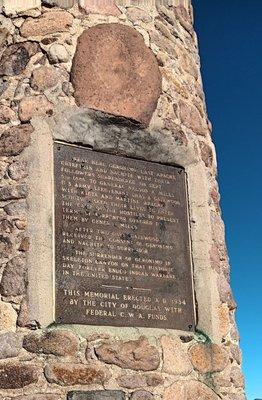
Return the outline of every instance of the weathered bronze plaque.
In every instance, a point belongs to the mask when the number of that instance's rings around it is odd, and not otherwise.
[[[194,330],[194,309],[187,205],[186,178],[183,169],[154,163],[96,152],[83,147],[54,143],[55,178],[55,239],[56,245],[55,260],[56,322],[61,323],[169,328],[187,330]]]

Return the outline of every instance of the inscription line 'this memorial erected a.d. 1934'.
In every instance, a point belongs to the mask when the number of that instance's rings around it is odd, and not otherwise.
[[[185,174],[184,169],[97,152],[78,146],[74,146],[55,142],[54,147],[55,181],[55,267],[56,323],[117,326],[154,327],[187,330],[194,330],[194,308],[188,224],[187,199]]]

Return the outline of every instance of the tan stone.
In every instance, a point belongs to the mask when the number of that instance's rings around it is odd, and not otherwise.
[[[21,363],[15,362],[13,363],[10,362],[6,363],[0,364],[0,389],[15,389],[22,388],[38,381],[38,376],[39,372],[35,365],[27,363],[19,362]]]
[[[130,389],[142,388],[148,386],[155,387],[163,384],[164,380],[161,374],[152,372],[153,373],[141,374],[137,373],[133,374],[127,374],[119,376],[117,379],[118,384],[123,387]]]
[[[107,380],[108,376],[107,371],[103,368],[99,366],[93,365],[75,364],[71,363],[69,364],[63,363],[56,363],[47,365],[44,372],[48,382],[57,384],[63,386],[83,385],[90,384],[103,384]]]
[[[208,167],[212,167],[214,158],[213,153],[213,151],[211,147],[207,144],[201,141],[200,143],[200,147],[201,157],[204,162],[207,168]]]
[[[16,326],[17,314],[16,312],[11,305],[11,304],[0,301],[0,331],[14,331],[16,330]]]
[[[22,340],[21,336],[16,334],[12,332],[5,332],[7,333],[0,334],[0,360],[15,357],[17,357],[22,347]]]
[[[24,97],[21,101],[19,105],[19,109],[18,111],[19,117],[22,122],[26,122],[31,120],[31,118],[39,116],[45,117],[47,116],[51,116],[53,113],[53,104],[43,95],[39,95],[37,96],[32,96]]]
[[[193,369],[188,356],[187,351],[187,347],[183,344],[179,338],[172,337],[168,336],[163,336],[161,339],[161,343],[163,351],[163,372],[170,374],[179,375],[188,375]]]
[[[32,88],[35,90],[42,92],[53,87],[58,83],[59,79],[59,75],[58,71],[54,68],[50,66],[43,66],[33,71],[30,82]]]
[[[166,389],[165,394],[164,392],[163,400],[216,400],[220,400],[220,398],[216,393],[203,383],[196,381],[192,380],[190,381],[179,381],[175,383]]]
[[[219,306],[218,310],[219,324],[219,328],[221,336],[224,337],[229,333],[230,329],[230,322],[229,309],[227,305],[228,304],[223,304]]]
[[[55,330],[51,331],[48,331],[43,334],[35,333],[31,333],[24,337],[23,347],[29,352],[36,353],[53,354],[57,356],[73,356],[77,353],[79,346],[79,342],[75,335],[71,332],[63,330]]]
[[[89,13],[93,14],[112,15],[116,16],[121,14],[120,10],[118,8],[115,4],[114,0],[85,0],[79,0],[79,4],[82,10],[89,14]]]
[[[230,374],[231,380],[231,381],[235,387],[240,388],[244,388],[245,384],[244,376],[243,375],[239,367],[233,367],[231,371],[231,376]]]
[[[194,133],[205,136],[209,133],[208,126],[204,118],[201,117],[200,113],[197,108],[188,103],[186,103],[182,101],[181,100],[179,104],[180,108],[180,115],[181,121],[187,128],[191,129]]]
[[[3,124],[8,123],[12,120],[15,119],[16,114],[15,113],[10,107],[4,105],[0,105],[0,124]]]
[[[141,35],[134,28],[118,24],[100,24],[85,31],[79,38],[72,69],[72,81],[75,91],[75,96],[77,104],[136,121],[144,125],[148,125],[155,109],[161,92],[161,77],[156,58],[146,46]]]
[[[43,36],[54,33],[63,32],[68,31],[73,22],[73,16],[66,11],[57,10],[59,11],[53,11],[47,12],[37,19],[33,18],[30,18],[25,21],[21,27],[20,30],[22,36],[28,38],[28,37]]]
[[[136,7],[129,7],[126,14],[128,19],[131,21],[135,24],[140,22],[141,21],[146,23],[151,21],[152,19],[152,18],[148,12],[140,8]]]
[[[215,344],[204,344],[200,343],[202,344],[197,344],[191,347],[189,351],[189,354],[193,367],[197,370],[202,373],[210,373],[223,371],[226,367],[229,360],[229,356],[227,352],[221,347]]]
[[[99,359],[107,363],[117,365],[123,368],[137,370],[148,371],[157,369],[159,365],[160,361],[159,353],[155,347],[149,344],[148,340],[144,337],[141,337],[137,340],[132,340],[125,342],[119,341],[112,343],[107,344],[103,344],[99,347],[95,349],[97,355]]]
[[[50,394],[46,393],[44,394],[35,394],[20,396],[14,398],[13,400],[61,400],[61,396],[56,394]]]
[[[15,126],[5,131],[0,138],[0,156],[11,156],[20,154],[23,150],[25,148],[29,145],[31,136],[31,134],[34,130],[32,126],[28,124],[25,125]]]
[[[137,374],[125,374],[127,375],[122,375],[117,378],[117,383],[121,386],[129,389],[133,389],[145,387],[147,384],[145,375]]]
[[[8,0],[3,0],[3,6],[6,14],[9,15],[20,13],[24,12],[28,10],[41,7],[41,0],[14,0],[16,1]]]

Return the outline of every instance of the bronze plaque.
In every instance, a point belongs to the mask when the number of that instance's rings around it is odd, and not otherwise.
[[[183,169],[154,163],[96,152],[83,147],[54,143],[55,183],[55,270],[56,316],[57,323],[168,328],[186,330],[194,330],[194,309],[187,202],[186,177]]]

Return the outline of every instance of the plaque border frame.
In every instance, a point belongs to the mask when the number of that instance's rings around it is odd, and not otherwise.
[[[109,116],[90,110],[77,108],[76,106],[58,105],[56,114],[48,119],[34,118],[31,122],[35,129],[32,134],[31,143],[22,156],[29,164],[28,233],[31,239],[31,248],[28,261],[29,267],[29,283],[28,292],[30,321],[43,328],[52,325],[54,321],[54,203],[53,152],[53,140],[74,144],[80,144],[101,152],[106,152],[163,164],[183,167],[187,175],[188,191],[188,202],[191,238],[191,246],[194,288],[196,305],[196,331],[202,331],[215,342],[219,343],[221,339],[219,328],[218,310],[220,302],[217,286],[218,273],[211,267],[210,252],[212,244],[211,225],[211,210],[209,204],[209,190],[207,173],[198,148],[198,138],[194,139],[194,134],[187,146],[172,139],[172,135],[168,131],[155,128],[146,130],[118,125],[111,121]],[[136,332],[158,331],[160,336],[165,333],[166,329],[150,328],[121,328],[121,332],[126,329],[126,334],[131,331]],[[94,332],[98,326],[70,325],[70,330]],[[104,331],[108,331],[113,328],[106,326]],[[118,332],[119,328],[115,328],[114,333]],[[167,330],[171,332],[177,330]]]

